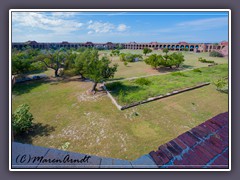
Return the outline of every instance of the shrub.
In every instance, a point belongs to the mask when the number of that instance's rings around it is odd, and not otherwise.
[[[197,72],[200,73],[203,72],[199,69],[194,69],[193,72]]]
[[[181,72],[175,72],[171,73],[171,75],[176,76],[188,77],[187,76],[187,75]]]
[[[224,93],[228,93],[228,83],[227,79],[222,79],[224,78],[220,79],[219,79],[213,82],[213,83],[217,88],[217,90]]]
[[[120,60],[123,61],[132,62],[136,62],[136,59],[141,60],[142,60],[142,55],[138,54],[133,54],[129,53],[125,54],[126,53],[122,53],[118,56],[120,56]]]
[[[29,112],[30,106],[26,104],[23,104],[19,106],[18,107],[13,114],[12,123],[14,133],[17,134],[28,131],[32,126],[33,115]]]
[[[124,65],[127,66],[128,64],[128,62],[126,61],[124,61]]]
[[[209,53],[209,56],[212,57],[223,57],[223,54],[217,51],[213,51]]]
[[[198,61],[199,61],[203,63],[216,63],[213,61],[207,60],[202,58],[201,56],[199,59],[198,57]]]
[[[151,81],[145,78],[139,78],[135,80],[135,83],[142,86],[144,85],[148,85],[151,84]]]
[[[112,49],[110,56],[119,56],[120,55],[120,51],[117,49],[113,50]]]

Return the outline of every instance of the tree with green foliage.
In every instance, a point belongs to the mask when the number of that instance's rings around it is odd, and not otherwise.
[[[146,47],[143,49],[143,53],[146,57],[146,54],[148,54],[152,52],[152,49]]]
[[[223,57],[223,54],[217,51],[213,51],[209,53],[209,56],[212,57]]]
[[[181,67],[180,66],[184,61],[184,57],[182,53],[173,53],[169,55],[167,53],[169,52],[167,51],[164,52],[167,54],[163,55],[159,55],[153,54],[147,58],[145,59],[145,63],[149,65],[151,65],[151,67],[157,69],[157,67],[162,66],[166,67],[173,68],[174,65],[177,68]]]
[[[117,44],[116,47],[116,49],[120,50],[124,48],[125,47],[121,44]]]
[[[95,49],[85,49],[85,50],[78,54],[75,59],[74,63],[75,67],[74,65],[77,74],[80,75],[81,78],[84,79],[86,78],[85,75],[88,68],[88,66],[89,62],[95,60],[93,59],[98,59],[99,55],[98,57],[98,51]]]
[[[96,88],[97,84],[106,80],[110,78],[114,77],[114,75],[117,70],[118,65],[116,64],[115,64],[112,66],[110,66],[111,62],[106,56],[103,56],[100,60],[98,56],[96,57],[90,58],[86,64],[85,62],[85,69],[84,67],[86,77],[90,79],[94,82],[91,90],[92,92],[96,92]]]
[[[13,75],[20,74],[24,74],[30,71],[31,63],[30,59],[26,56],[25,55],[24,53],[19,53],[17,54],[13,54],[12,57],[12,73]]]
[[[114,50],[112,50],[110,54],[110,56],[119,56],[120,52],[120,50],[116,49]]]
[[[166,56],[168,54],[169,50],[168,48],[164,48],[163,51],[165,54],[166,52]]]
[[[14,134],[17,134],[28,131],[32,126],[33,115],[29,112],[30,106],[26,104],[23,104],[19,106],[18,107],[14,112],[12,116],[12,122],[13,130]]]
[[[160,67],[160,60],[159,62],[160,56],[156,54],[153,54],[151,55],[147,58],[144,60],[146,64],[150,65],[151,67],[156,69],[159,65]]]
[[[179,68],[181,64],[185,61],[184,56],[182,53],[177,53],[175,52],[170,55],[170,61],[173,63],[171,64],[177,67],[175,68]]]
[[[25,74],[31,71],[33,60],[39,53],[39,51],[30,47],[27,47],[22,50],[13,49],[12,52],[12,74],[16,75],[17,74],[21,74],[19,75]]]
[[[40,61],[44,63],[46,67],[54,70],[54,73],[55,77],[59,77],[58,71],[59,69],[64,67],[64,64],[67,56],[66,55],[66,50],[61,48],[59,50],[55,50],[51,49],[50,50],[42,51],[42,53],[34,59],[36,60],[34,61]]]

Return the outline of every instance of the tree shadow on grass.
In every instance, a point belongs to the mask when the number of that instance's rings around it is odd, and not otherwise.
[[[188,65],[184,65],[186,64],[182,65],[182,66],[178,68],[172,67],[174,68],[166,67],[161,67],[157,68],[158,71],[162,73],[173,72],[180,71],[186,69],[190,69],[194,68],[194,66]]]
[[[183,64],[181,68],[184,69],[193,69],[194,67],[194,66]]]
[[[126,79],[123,77],[119,77],[121,78],[116,78],[108,79],[107,82],[115,81],[120,80]]]
[[[33,138],[40,136],[42,137],[45,136],[49,136],[51,132],[55,131],[55,127],[51,126],[47,124],[43,125],[42,123],[35,123],[30,131],[26,133],[27,132],[19,134],[15,136],[14,137],[14,141],[20,142],[23,143],[32,144]]]
[[[33,89],[46,83],[46,81],[42,80],[38,80],[36,81],[32,81],[21,83],[17,83],[13,86],[12,93],[14,95],[21,95],[27,93],[28,93]]]
[[[132,93],[140,90],[141,88],[139,86],[131,85],[126,85],[121,82],[115,82],[107,84],[106,83],[106,87],[111,94],[115,96],[119,95],[119,94],[121,91],[129,93]]]

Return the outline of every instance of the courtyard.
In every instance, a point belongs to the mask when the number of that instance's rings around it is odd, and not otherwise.
[[[116,108],[104,91],[100,91],[93,95],[86,93],[92,87],[92,82],[77,79],[73,80],[60,80],[50,81],[40,80],[14,85],[12,95],[12,102],[13,112],[19,104],[27,103],[31,107],[30,110],[34,117],[34,125],[32,130],[27,134],[23,134],[15,137],[15,141],[41,146],[66,150],[70,151],[120,159],[133,160],[157,147],[159,144],[163,144],[214,116],[223,112],[228,111],[228,94],[219,92],[213,84],[197,89],[173,96],[121,111]],[[205,67],[206,71],[212,68],[223,67],[216,76],[210,73],[208,78],[216,79],[220,77],[226,77],[228,73],[227,58],[208,57],[208,53],[201,53],[183,52],[185,59],[182,69],[182,71]],[[166,69],[153,69],[142,61],[130,63],[126,66],[116,57],[109,57],[113,62],[119,64],[118,70],[112,80],[120,80],[124,83],[128,82],[127,78],[129,78],[152,75],[157,75],[150,78],[163,78],[173,72]],[[199,56],[209,60],[213,60],[220,65],[208,68],[208,63],[202,63],[198,61]],[[139,50],[122,50],[121,52],[141,53],[143,52]],[[53,76],[53,71],[49,70],[43,72],[49,76]],[[111,51],[101,51],[98,53],[105,53],[109,55]],[[152,53],[163,53],[159,50]],[[191,76],[192,80],[199,78]],[[190,73],[188,71],[180,73]],[[137,97],[142,97],[138,93]]]

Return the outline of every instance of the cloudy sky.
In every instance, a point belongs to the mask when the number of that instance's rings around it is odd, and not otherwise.
[[[228,40],[228,12],[12,12],[12,42],[24,42],[30,40],[34,40],[38,42],[60,42],[64,41],[73,42],[84,42],[88,41],[97,42],[130,42],[134,41],[139,42],[150,42],[154,41],[163,42],[177,42],[181,41],[192,42],[219,42],[223,40]]]

